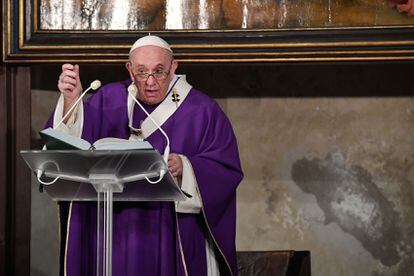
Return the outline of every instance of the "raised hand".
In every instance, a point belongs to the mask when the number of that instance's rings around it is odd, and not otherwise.
[[[78,98],[82,90],[82,87],[79,74],[79,65],[63,64],[62,67],[62,72],[59,77],[58,83],[58,87],[59,91],[63,94],[64,98],[64,115],[68,111],[71,106]]]

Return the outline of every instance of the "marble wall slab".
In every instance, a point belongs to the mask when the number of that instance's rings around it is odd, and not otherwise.
[[[224,101],[223,106],[232,121],[238,138],[245,178],[238,191],[238,228],[237,249],[242,250],[266,250],[283,249],[310,250],[312,255],[312,270],[314,275],[411,275],[414,271],[414,234],[413,229],[414,215],[414,102],[412,98],[335,98],[289,99],[258,98],[254,99],[229,99]]]

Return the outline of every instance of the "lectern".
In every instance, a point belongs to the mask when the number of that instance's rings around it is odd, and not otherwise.
[[[21,155],[31,169],[39,177],[46,177],[53,180],[44,185],[45,190],[55,201],[96,201],[98,206],[97,211],[97,276],[101,272],[107,276],[112,275],[112,229],[113,201],[181,201],[186,199],[186,195],[182,192],[173,176],[169,173],[168,168],[160,154],[155,149],[141,149],[139,150],[42,150],[21,151]],[[100,238],[100,227],[103,227],[103,260],[99,259],[101,247]],[[161,179],[153,185],[146,180]],[[101,218],[100,210],[101,200],[103,204],[103,218]],[[60,178],[69,181],[59,182]]]

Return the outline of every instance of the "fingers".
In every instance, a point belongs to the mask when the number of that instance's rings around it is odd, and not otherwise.
[[[82,89],[80,81],[79,72],[79,65],[66,64],[62,64],[62,72],[59,77],[58,84],[58,88],[60,92],[64,94],[65,98],[67,97],[72,99],[77,97]]]
[[[74,70],[75,65],[74,65],[67,63],[65,64],[63,64],[62,67],[62,72],[66,70]]]
[[[75,90],[76,86],[76,81],[72,80],[74,79],[68,78],[67,76],[63,76],[59,79],[58,83],[58,87],[59,91],[65,94],[71,93]]]
[[[76,64],[74,67],[73,71],[75,74],[75,79],[80,83],[79,67],[80,66]]]
[[[168,168],[172,175],[176,177],[182,175],[182,161],[179,155],[173,153],[169,155],[168,162]]]
[[[59,78],[59,82],[65,84],[73,84],[71,85],[76,86],[77,82],[77,76],[73,74],[75,73],[71,71],[67,71],[69,72],[62,72],[61,76]]]
[[[65,94],[70,93],[75,89],[75,85],[71,83],[66,80],[63,80],[58,83],[59,92],[60,91]]]
[[[62,72],[59,77],[59,81],[62,82],[69,82],[73,84],[76,84],[76,81],[79,80],[79,74],[78,76],[79,70],[79,69],[78,65],[74,66],[67,64],[67,66],[63,65],[62,68]],[[77,70],[74,70],[75,69]]]

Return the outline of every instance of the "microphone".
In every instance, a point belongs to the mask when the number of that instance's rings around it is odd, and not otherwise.
[[[77,101],[73,105],[65,115],[53,129],[57,129],[62,123],[66,118],[72,111],[87,92],[91,89],[96,90],[101,86],[101,82],[98,80],[94,80],[90,85],[81,95]],[[44,185],[50,185],[56,182],[60,177],[61,176],[56,177],[55,179],[50,182],[45,182],[41,180],[41,177],[43,173],[43,169],[39,169],[36,175],[39,182],[40,183]]]
[[[66,118],[73,110],[77,105],[78,103],[90,89],[95,90],[96,90],[101,86],[101,82],[98,80],[94,80],[90,85],[81,95],[65,115],[54,128],[55,129],[57,129],[63,122]]]
[[[170,151],[170,143],[168,135],[165,132],[146,110],[136,98],[135,96],[137,92],[137,86],[130,84],[127,89],[129,94],[132,98],[139,106],[144,112],[148,117],[160,131],[162,133],[166,140],[166,146],[163,154],[163,158],[168,167],[168,158]],[[157,183],[162,179],[166,172],[167,171],[162,169],[160,172],[160,177],[158,181],[154,182],[150,181],[147,177],[146,180],[153,184]]]

